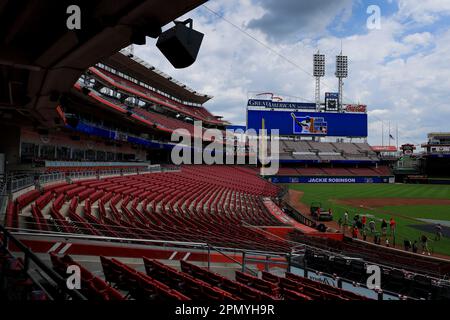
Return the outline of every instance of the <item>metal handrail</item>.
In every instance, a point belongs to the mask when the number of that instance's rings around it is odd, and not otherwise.
[[[79,300],[88,300],[79,291],[75,289],[71,290],[72,289],[67,288],[65,279],[48,266],[41,260],[27,247],[7,230],[7,229],[0,225],[0,231],[3,235],[3,246],[7,251],[8,242],[10,241],[24,254],[25,258],[24,266],[24,270],[28,275],[29,262],[31,261],[51,279],[55,282],[62,291],[74,299]]]
[[[317,226],[317,223],[313,220],[307,217],[296,209],[286,201],[281,202],[285,208],[286,206],[289,210],[289,212],[285,212],[295,220],[307,226],[314,228]]]
[[[242,221],[243,226],[245,226],[251,228],[255,228],[259,230],[261,232],[271,237],[277,238],[281,241],[293,244],[297,247],[298,246],[305,246],[305,244],[298,243],[298,242],[286,239],[279,236],[275,234],[269,232],[265,230],[259,226],[252,225],[243,220]],[[284,226],[287,227],[291,227],[289,226]]]
[[[147,244],[152,243],[164,245],[166,247],[170,247],[170,245],[177,246],[175,245],[204,249],[208,247],[233,252],[245,252],[248,254],[271,256],[285,256],[287,252],[279,252],[256,250],[252,250],[229,247],[217,246],[202,242],[175,241],[171,240],[139,239],[141,238],[126,238],[90,235],[73,233],[67,233],[51,231],[42,232],[42,230],[17,228],[9,228],[9,230],[14,232],[15,235],[28,236],[36,236],[43,237],[43,236],[59,238],[72,239],[107,241],[128,242]]]
[[[363,283],[353,281],[353,280],[338,276],[325,272],[308,267],[306,268],[308,272],[313,272],[318,275],[327,277],[336,281],[340,281],[347,284],[351,284],[355,287],[361,287],[365,289],[373,291],[379,294],[380,293],[384,294],[385,293],[392,296],[396,296],[400,298],[405,297],[409,300],[421,300],[421,299],[414,297],[407,296],[403,296],[395,292],[389,290],[383,289],[370,289]],[[301,265],[296,263],[292,263],[294,267],[299,268],[305,270],[304,266]],[[354,291],[349,291],[352,292]]]
[[[229,256],[224,253],[219,249],[214,247],[210,247],[210,248],[226,257],[228,259],[241,266],[241,267],[244,273],[246,269],[248,271],[253,275],[256,276],[257,274],[256,272],[250,269],[245,266],[245,253],[243,253],[243,259],[242,263],[235,259],[230,256]]]
[[[74,238],[86,240],[96,240],[105,241],[103,240],[139,243],[154,243],[166,246],[177,245],[200,248],[204,249],[206,247],[217,248],[228,251],[251,253],[268,256],[282,256],[284,257],[292,255],[292,252],[279,252],[256,250],[251,250],[228,247],[215,246],[208,243],[160,240],[132,238],[136,231],[145,231],[145,229],[134,227],[125,227],[123,226],[88,223],[92,226],[99,228],[103,228],[108,227],[116,231],[119,229],[127,229],[126,235],[130,235],[130,237],[123,238],[102,236],[89,235],[76,233],[67,233],[51,231],[42,232],[42,230],[18,228],[17,229],[11,228],[9,230],[16,230],[16,234],[45,236],[67,238]],[[331,248],[325,249],[284,239],[283,240],[302,248],[302,250],[309,249],[317,253],[323,253],[329,255],[343,257],[348,257],[348,255],[335,251]],[[365,262],[378,265],[385,269],[396,270],[402,270],[393,266],[389,266],[378,262],[376,263],[367,261],[365,257],[361,257]],[[72,221],[75,226],[81,231],[89,229],[84,228],[76,221]],[[426,276],[437,281],[443,281],[438,275],[434,276],[428,275]],[[407,270],[409,274],[413,275],[420,274],[411,270]],[[249,227],[256,227],[247,223],[243,220],[243,225]],[[173,235],[174,233],[166,230],[165,235]],[[266,234],[270,234],[266,231],[259,228],[257,229]],[[51,219],[49,220],[57,223],[59,219]],[[34,222],[26,222],[30,225],[38,224]],[[278,237],[274,235],[270,233],[271,236]]]
[[[33,176],[24,176],[26,177],[18,178],[12,177],[9,181],[9,188],[11,191],[13,193],[29,187],[34,185],[35,184],[35,180]]]
[[[385,270],[396,270],[404,272],[412,277],[417,276],[423,276],[432,280],[436,282],[450,286],[450,279],[445,281],[446,275],[440,277],[436,273],[435,275],[427,274],[420,273],[406,269],[395,267],[391,265],[387,265],[379,262],[375,262],[367,260],[366,258],[361,256],[357,258],[353,253],[350,257],[349,255],[335,252],[332,251],[314,247],[309,245],[305,245],[307,249],[312,250],[314,254],[325,254],[329,257],[336,258],[334,257],[351,258],[356,258],[362,261],[367,264],[376,265],[380,267]]]

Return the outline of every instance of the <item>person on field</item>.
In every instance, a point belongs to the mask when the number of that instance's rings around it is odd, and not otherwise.
[[[345,211],[344,216],[344,227],[347,227],[348,225],[348,221],[349,223],[348,219],[349,219],[348,213],[349,212]]]
[[[422,250],[422,254],[425,254],[425,252],[429,255],[430,255],[430,251],[428,247],[428,240],[429,240],[427,236],[424,233],[421,237]]]
[[[390,234],[391,236],[395,236],[396,224],[396,223],[393,217],[391,217],[390,220],[389,224],[390,230]]]
[[[418,251],[418,247],[417,240],[414,240],[414,243],[412,245],[412,251],[413,253],[417,253]]]
[[[366,225],[367,219],[365,215],[363,215],[361,219],[362,227],[364,230],[366,227]]]
[[[361,221],[362,220],[358,221],[358,228],[361,230],[365,229]]]
[[[436,235],[435,240],[437,241],[441,240],[442,236],[442,228],[441,224],[437,224],[436,227]]]
[[[365,228],[363,228],[362,231],[362,236],[364,241],[368,240],[367,239],[367,232]]]
[[[385,219],[383,219],[381,225],[382,236],[386,236],[387,227],[387,223]]]
[[[358,238],[358,234],[359,232],[357,227],[353,227],[352,232],[352,237],[354,238]]]
[[[372,235],[375,234],[376,230],[376,224],[374,220],[371,220],[369,223],[369,229]]]
[[[390,247],[389,239],[387,238],[386,237],[385,243],[386,247]]]
[[[409,251],[411,249],[412,245],[410,240],[405,239],[404,242],[404,249],[405,251]]]
[[[338,220],[339,231],[342,231],[343,221],[342,217],[341,216]]]

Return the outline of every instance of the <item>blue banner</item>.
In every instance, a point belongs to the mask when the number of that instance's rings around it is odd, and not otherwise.
[[[389,177],[349,177],[329,176],[325,177],[309,176],[294,177],[286,176],[275,176],[269,178],[269,181],[276,183],[292,183],[325,184],[349,184],[372,183],[389,183]]]
[[[367,114],[322,112],[300,112],[261,110],[247,110],[247,128],[258,130],[262,128],[262,120],[264,117],[265,129],[270,130],[275,129],[279,130],[280,135],[308,135],[323,136],[346,137],[367,137],[368,133],[368,119]]]
[[[104,128],[100,128],[90,124],[80,121],[75,128],[67,124],[67,127],[78,132],[111,140],[126,142],[141,145],[149,148],[156,149],[166,149],[170,150],[173,148],[173,144],[164,143],[160,143],[156,141],[148,140],[143,138],[130,136],[126,134],[115,131],[109,130]]]

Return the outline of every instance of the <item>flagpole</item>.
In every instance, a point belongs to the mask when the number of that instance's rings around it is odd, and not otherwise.
[[[388,126],[388,134],[389,148],[391,145],[391,123],[389,119]]]
[[[398,121],[396,124],[396,143],[397,153],[398,151],[399,146],[398,133],[399,133],[398,128]]]
[[[382,145],[384,148],[384,122],[382,119],[381,123],[382,121]]]

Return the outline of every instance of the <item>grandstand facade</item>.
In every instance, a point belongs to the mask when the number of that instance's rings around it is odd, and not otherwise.
[[[450,177],[450,170],[449,172],[450,164],[450,133],[428,133],[428,141],[421,146],[424,150],[424,173],[431,177]]]

